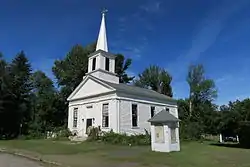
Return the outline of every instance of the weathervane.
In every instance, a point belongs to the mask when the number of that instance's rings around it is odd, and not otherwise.
[[[104,15],[109,11],[105,8],[104,8],[101,13]]]

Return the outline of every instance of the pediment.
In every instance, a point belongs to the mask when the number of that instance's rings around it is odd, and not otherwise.
[[[71,100],[80,99],[88,97],[97,95],[111,92],[115,90],[115,89],[104,83],[100,80],[98,80],[95,78],[88,76],[84,78],[84,79],[78,86],[71,94],[68,98],[67,100],[69,101]]]

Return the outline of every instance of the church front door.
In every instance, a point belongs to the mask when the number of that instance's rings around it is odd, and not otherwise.
[[[87,135],[88,127],[92,126],[92,119],[87,119],[86,126],[86,133]]]

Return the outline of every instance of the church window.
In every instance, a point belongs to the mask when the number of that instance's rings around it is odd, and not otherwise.
[[[151,106],[151,119],[155,114],[155,107],[153,106]]]
[[[105,60],[105,70],[109,71],[109,58],[106,57]]]
[[[96,69],[96,58],[93,58],[92,63],[92,71]]]
[[[132,104],[132,125],[133,127],[137,127],[138,125],[138,115],[137,108],[137,104]]]
[[[108,103],[104,104],[103,103],[102,110],[102,127],[109,127],[109,108],[107,107],[109,107]]]
[[[76,128],[77,126],[78,112],[78,108],[74,108],[73,113],[73,127]]]

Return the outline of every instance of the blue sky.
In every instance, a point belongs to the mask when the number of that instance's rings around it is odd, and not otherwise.
[[[49,76],[53,78],[51,70],[54,60],[63,58],[73,45],[78,44],[85,45],[96,40],[98,33],[101,19],[100,10],[105,6],[109,11],[107,15],[106,22],[109,50],[114,53],[121,53],[133,59],[133,63],[129,71],[130,74],[136,75],[151,64],[155,64],[165,68],[170,72],[173,77],[173,89],[175,98],[182,98],[188,96],[188,86],[185,80],[189,64],[194,63],[202,63],[205,67],[207,77],[214,79],[218,90],[218,97],[215,103],[220,104],[227,103],[229,100],[242,99],[250,96],[250,67],[250,1],[248,0],[175,0],[128,0],[124,1],[106,0],[45,0],[41,1],[25,0],[21,1],[13,0],[2,0],[0,7],[0,50],[8,60],[11,60],[18,51],[24,50],[32,64],[33,70],[42,70]]]

